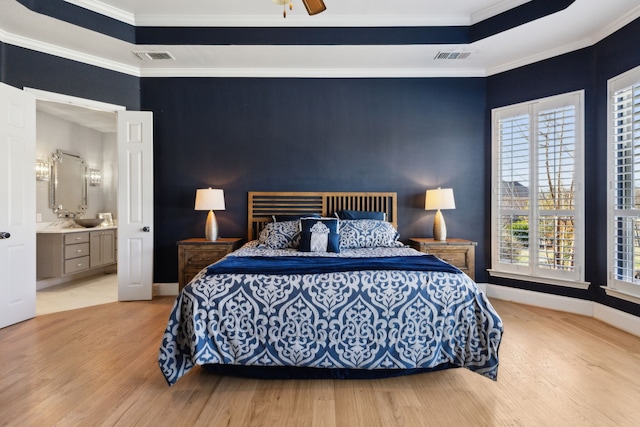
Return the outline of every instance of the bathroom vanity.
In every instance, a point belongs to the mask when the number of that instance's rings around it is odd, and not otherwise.
[[[49,167],[48,204],[57,221],[45,222],[38,222],[36,227],[37,271],[38,289],[65,282],[78,278],[113,270],[117,262],[117,224],[110,213],[94,213],[99,209],[110,206],[104,203],[102,181],[91,181],[97,169],[92,169],[81,156],[58,149],[47,158],[46,163]],[[46,214],[47,219],[53,219],[51,214]],[[90,192],[93,197],[90,201]]]
[[[94,270],[116,264],[117,229],[114,225],[110,227],[82,228],[62,228],[39,231],[37,235],[37,280],[66,277],[79,273]]]

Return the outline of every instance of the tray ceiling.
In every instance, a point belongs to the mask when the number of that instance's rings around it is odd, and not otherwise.
[[[282,16],[282,7],[271,0],[222,1],[218,0],[42,0],[24,1],[0,0],[0,41],[137,76],[148,77],[179,76],[229,77],[483,77],[591,45],[640,16],[638,0],[611,0],[604,9],[601,0],[576,0],[565,9],[480,39],[460,42],[443,37],[444,42],[424,40],[426,34],[463,34],[467,28],[475,28],[490,19],[537,2],[518,0],[407,0],[400,2],[373,0],[325,0],[327,11],[309,17],[301,0],[293,0],[294,7],[285,20]],[[120,37],[78,22],[67,22],[53,13],[25,7],[22,3],[52,8],[56,1],[64,6],[65,13],[77,19],[103,19],[103,27],[131,28],[132,37]],[[146,60],[138,52],[167,53],[174,59]],[[228,37],[228,42],[216,44],[217,36]]]

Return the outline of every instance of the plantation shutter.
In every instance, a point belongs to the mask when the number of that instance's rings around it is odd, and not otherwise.
[[[612,201],[614,208],[613,225],[614,229],[613,236],[614,279],[630,283],[640,283],[638,279],[640,272],[640,205],[640,82],[614,92],[613,97],[613,159],[614,163]]]
[[[528,243],[529,205],[530,159],[530,116],[526,114],[499,120],[500,153],[498,191],[499,229],[498,234],[499,258],[501,263],[517,266],[529,266]]]
[[[537,181],[538,231],[538,267],[545,270],[564,271],[574,271],[576,267],[574,247],[575,237],[575,188],[576,178],[575,174],[576,128],[577,113],[575,104],[541,111],[538,115],[538,162]]]
[[[549,283],[580,282],[583,274],[582,264],[584,257],[583,207],[582,129],[582,91],[497,109],[492,112],[493,153],[492,244],[492,274],[501,273],[547,279]]]

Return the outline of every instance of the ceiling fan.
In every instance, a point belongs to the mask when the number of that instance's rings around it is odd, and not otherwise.
[[[306,8],[309,15],[313,15],[317,14],[326,10],[326,7],[323,0],[302,0]],[[289,9],[292,10],[293,6],[292,0],[273,0],[274,3],[284,5],[283,15],[286,19],[286,4],[289,4]]]

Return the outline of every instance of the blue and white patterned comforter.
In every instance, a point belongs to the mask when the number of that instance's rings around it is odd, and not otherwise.
[[[372,370],[436,369],[440,367],[464,367],[495,380],[498,367],[498,350],[502,334],[502,322],[484,294],[467,275],[446,272],[381,270],[282,275],[250,274],[208,274],[205,268],[176,298],[159,351],[159,365],[170,386],[195,366],[209,364],[262,366],[293,366],[313,368],[338,368]],[[410,248],[347,249],[331,257],[421,256],[425,255]],[[307,251],[261,249],[251,242],[229,256],[315,256]]]

